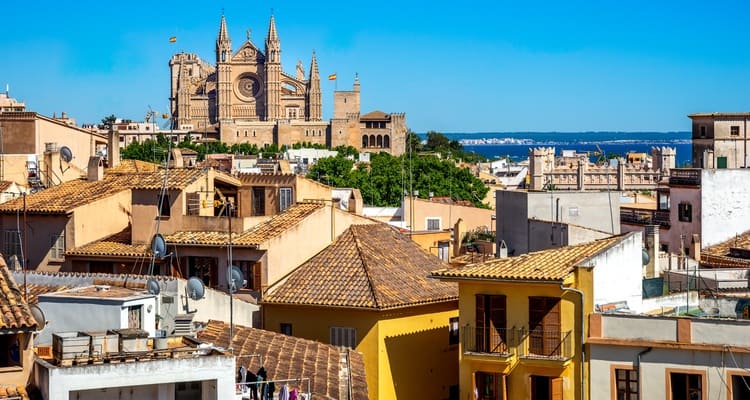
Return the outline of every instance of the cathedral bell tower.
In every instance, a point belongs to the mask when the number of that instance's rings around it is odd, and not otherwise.
[[[281,48],[280,41],[277,34],[274,17],[271,15],[268,32],[265,44],[266,64],[265,62],[266,84],[266,120],[272,121],[285,117],[281,115],[281,64],[280,60]]]
[[[219,31],[216,42],[217,83],[217,94],[216,101],[217,113],[220,124],[226,122],[230,122],[232,118],[231,111],[231,65],[230,63],[232,54],[231,43],[227,30],[225,17],[222,14]]]

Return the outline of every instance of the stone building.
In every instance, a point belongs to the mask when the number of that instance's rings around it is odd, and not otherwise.
[[[692,121],[692,167],[697,168],[748,168],[748,123],[750,116],[749,112],[723,113],[699,113],[687,115]]]
[[[171,90],[170,97],[174,128],[200,132],[229,144],[248,143],[261,147],[272,144],[283,145],[305,142],[330,146],[349,145],[364,151],[383,151],[396,155],[404,152],[406,127],[405,114],[374,111],[360,117],[360,84],[357,76],[351,91],[334,91],[333,120],[323,121],[320,74],[316,56],[313,51],[307,74],[300,59],[293,74],[283,71],[281,61],[282,48],[274,17],[271,16],[263,50],[254,43],[249,29],[244,40],[235,51],[228,32],[226,18],[222,15],[215,48],[215,64],[204,61],[195,54],[182,52],[174,55],[169,62],[171,73]],[[335,73],[328,78],[335,79]]]

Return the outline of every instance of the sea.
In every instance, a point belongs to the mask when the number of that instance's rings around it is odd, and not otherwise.
[[[676,166],[685,166],[690,164],[692,151],[691,142],[691,132],[627,132],[600,131],[596,132],[495,132],[473,133],[444,133],[450,140],[458,140],[463,146],[464,150],[481,154],[491,159],[509,156],[515,162],[527,159],[531,147],[554,147],[556,155],[560,155],[562,150],[574,150],[579,153],[589,152],[592,161],[599,157],[593,153],[598,151],[597,146],[608,156],[615,154],[623,156],[629,152],[643,152],[651,154],[651,147],[664,146],[676,148]],[[426,134],[421,134],[422,139],[426,138]]]

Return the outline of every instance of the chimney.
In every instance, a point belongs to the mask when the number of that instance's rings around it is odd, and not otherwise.
[[[172,151],[172,158],[170,163],[170,167],[177,168],[183,168],[184,166],[184,161],[182,156],[182,152],[180,148],[173,148]]]
[[[102,180],[104,176],[104,172],[103,161],[101,157],[97,156],[91,156],[88,163],[87,178],[90,181],[98,181]]]
[[[451,239],[453,247],[453,257],[461,256],[461,242],[463,237],[466,230],[466,224],[460,217],[454,225],[451,234]]]
[[[647,225],[645,228],[645,250],[647,253],[649,258],[648,262],[645,266],[644,277],[651,278],[659,277],[661,273],[659,262],[659,225]]]
[[[119,132],[112,127],[110,127],[109,137],[108,144],[108,165],[110,169],[119,165],[120,159],[119,136]]]
[[[508,251],[507,246],[504,240],[501,240],[498,248],[497,257],[500,258],[507,258],[508,256]]]
[[[692,237],[691,245],[690,250],[690,257],[697,261],[699,264],[701,260],[701,244],[700,235],[698,234],[693,234]]]

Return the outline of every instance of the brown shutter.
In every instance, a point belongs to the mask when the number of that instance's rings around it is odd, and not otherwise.
[[[252,289],[258,292],[261,288],[262,268],[262,263],[260,262],[255,262],[252,267],[253,279],[253,285]]]
[[[489,320],[490,328],[489,330],[491,346],[492,351],[506,351],[506,345],[505,347],[507,337],[506,334],[506,296],[502,295],[489,296]]]
[[[485,339],[484,341],[485,336],[484,332],[486,327],[485,321],[486,317],[485,310],[485,295],[481,294],[476,294],[475,297],[476,308],[475,319],[475,342],[476,348],[475,350],[480,352],[486,350]]]
[[[563,378],[555,378],[551,379],[551,395],[552,393],[551,399],[554,400],[563,400]]]

